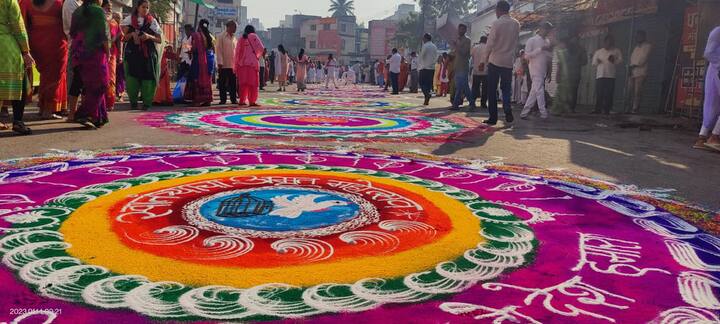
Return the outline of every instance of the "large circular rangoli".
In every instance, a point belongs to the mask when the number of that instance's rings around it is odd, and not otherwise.
[[[245,136],[273,138],[284,137],[313,140],[332,139],[355,141],[402,141],[411,138],[415,141],[433,142],[455,140],[493,130],[469,118],[456,116],[437,117],[425,114],[390,114],[361,111],[331,111],[304,109],[255,109],[245,110],[234,109],[230,110],[197,110],[178,112],[157,112],[147,113],[140,117],[139,121],[149,126],[194,134],[210,134],[228,136]]]
[[[296,93],[299,95],[305,95],[315,97],[338,98],[383,98],[387,97],[389,92],[377,87],[360,86],[356,87],[352,86],[348,87],[343,87],[339,89],[321,87],[310,88],[305,91]]]
[[[225,146],[197,147],[136,147],[103,152],[79,152],[0,162],[0,252],[2,256],[0,305],[3,310],[67,322],[141,322],[155,320],[266,320],[303,317],[318,322],[376,322],[412,317],[417,322],[506,321],[528,323],[554,322],[691,323],[718,321],[720,278],[720,242],[715,214],[610,183],[541,169],[463,161],[438,161],[419,157],[283,148],[260,149]]]

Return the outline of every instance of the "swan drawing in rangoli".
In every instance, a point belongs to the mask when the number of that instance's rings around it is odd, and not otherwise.
[[[325,210],[331,207],[348,205],[348,202],[337,200],[331,200],[316,202],[316,200],[327,195],[306,194],[308,195],[300,195],[296,197],[290,198],[295,195],[284,195],[271,198],[275,208],[268,215],[288,218],[292,219],[297,218],[305,212],[313,212]]]

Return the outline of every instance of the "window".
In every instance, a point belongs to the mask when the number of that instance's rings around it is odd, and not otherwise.
[[[344,39],[342,39],[341,50],[343,50],[344,51],[346,47],[346,40]]]
[[[347,30],[347,25],[345,24],[341,24],[341,30],[342,32],[346,32]]]
[[[330,29],[331,25],[329,24],[324,24],[323,27],[324,30],[330,30],[331,28]]]
[[[317,47],[317,45],[316,41],[310,41],[309,44],[309,48],[313,49]]]
[[[310,25],[310,30],[312,31],[316,31],[317,29],[317,25],[313,24],[314,25]]]

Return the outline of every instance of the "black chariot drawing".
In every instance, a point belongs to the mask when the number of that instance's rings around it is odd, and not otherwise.
[[[238,196],[227,198],[221,202],[217,210],[216,215],[218,217],[225,217],[229,218],[246,217],[259,216],[268,214],[275,207],[271,201],[251,196],[249,193],[244,193]]]

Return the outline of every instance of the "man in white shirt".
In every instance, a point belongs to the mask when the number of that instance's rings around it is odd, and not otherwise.
[[[709,148],[720,152],[720,26],[716,26],[710,33],[708,41],[705,49],[704,56],[708,63],[705,85],[705,95],[703,107],[703,119],[699,137],[694,146],[696,148],[706,149]]]
[[[177,78],[179,79],[186,76],[188,72],[189,73],[192,62],[192,38],[191,36],[194,31],[193,25],[187,24],[183,26],[184,33],[181,41],[181,45],[178,50],[179,52],[180,62],[178,65],[178,72]]]
[[[235,49],[237,42],[235,35],[237,29],[237,25],[233,20],[226,22],[226,31],[218,35],[216,41],[216,59],[219,74],[218,87],[220,99],[220,105],[227,105],[227,95],[229,91],[232,104],[237,105],[237,79],[234,73],[234,59]]]
[[[604,39],[604,47],[597,50],[594,54],[592,61],[593,66],[596,66],[596,106],[593,114],[603,113],[609,115],[614,102],[614,93],[617,70],[617,66],[623,62],[622,53],[614,45],[614,39],[611,35],[607,35]]]
[[[512,112],[511,100],[512,86],[512,72],[515,55],[518,45],[519,40],[520,22],[509,16],[510,4],[504,0],[499,0],[496,6],[496,15],[498,19],[492,24],[487,44],[488,65],[487,69],[488,75],[488,91],[489,109],[490,118],[482,122],[489,125],[496,125],[498,117],[497,96],[498,83],[502,92],[503,109],[505,114],[506,122],[511,123],[514,119]]]
[[[481,98],[481,108],[487,109],[488,94],[487,81],[487,36],[482,36],[479,43],[473,47],[471,57],[472,55],[473,76],[472,87],[472,91],[475,98]]]
[[[438,50],[436,46],[432,41],[432,36],[426,32],[423,37],[423,43],[420,54],[419,61],[419,83],[425,98],[424,105],[429,105],[429,101],[432,96],[431,92],[433,87],[435,68],[436,63],[438,59]]]
[[[410,90],[410,93],[418,93],[418,79],[419,75],[418,66],[418,60],[417,53],[413,51],[410,55],[411,56],[410,63],[410,82],[409,86]]]
[[[631,90],[631,93],[633,97],[631,113],[638,113],[639,109],[642,88],[648,72],[648,59],[652,49],[652,45],[647,40],[647,36],[645,31],[641,30],[636,33],[636,39],[637,43],[631,54],[630,63],[630,76],[628,85]]]
[[[529,63],[529,71],[532,85],[528,95],[528,98],[521,113],[521,118],[526,119],[532,108],[537,104],[542,119],[547,118],[547,112],[545,98],[545,82],[548,76],[548,65],[552,58],[552,47],[547,38],[553,27],[549,22],[544,22],[541,26],[536,35],[528,40],[525,47],[525,57]]]
[[[395,95],[399,94],[399,76],[401,68],[402,58],[397,49],[393,47],[392,51],[392,55],[389,60],[389,67],[390,77],[392,88],[392,92],[391,94]]]

